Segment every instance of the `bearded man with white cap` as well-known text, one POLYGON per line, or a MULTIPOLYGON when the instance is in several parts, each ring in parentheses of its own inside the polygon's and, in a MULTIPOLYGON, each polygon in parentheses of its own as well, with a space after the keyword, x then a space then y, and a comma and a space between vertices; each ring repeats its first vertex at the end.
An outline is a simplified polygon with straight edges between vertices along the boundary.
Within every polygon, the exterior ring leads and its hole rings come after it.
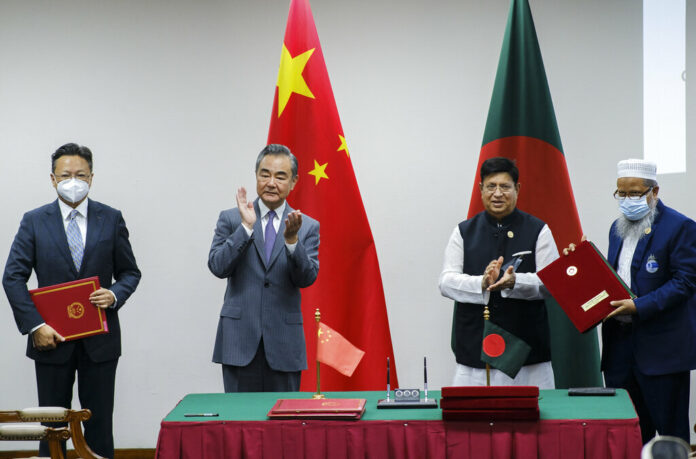
POLYGON ((615 309, 602 324, 602 367, 607 387, 618 387, 627 389, 637 410, 644 444, 656 434, 678 436, 689 442, 689 421, 688 416, 690 381, 690 370, 696 368, 696 222, 663 204, 658 198, 659 188, 656 178, 657 165, 649 161, 630 159, 619 162, 617 186, 614 196, 618 202, 621 215, 612 225, 609 236, 608 260, 637 298, 611 302, 615 309))

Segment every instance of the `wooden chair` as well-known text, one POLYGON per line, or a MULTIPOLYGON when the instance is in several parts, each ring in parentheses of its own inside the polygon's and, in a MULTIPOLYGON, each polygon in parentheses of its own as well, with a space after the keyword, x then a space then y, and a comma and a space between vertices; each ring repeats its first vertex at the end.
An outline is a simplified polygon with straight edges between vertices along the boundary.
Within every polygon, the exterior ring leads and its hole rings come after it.
POLYGON ((60 442, 71 438, 76 452, 82 459, 104 459, 92 451, 86 443, 82 430, 81 422, 88 420, 91 416, 89 409, 73 410, 60 407, 34 407, 12 411, 0 411, 0 423, 14 423, 4 425, 0 424, 0 440, 48 440, 51 458, 64 459, 60 442), (53 428, 40 425, 31 425, 21 424, 29 422, 68 422, 68 428, 53 428))
POLYGON ((0 425, 0 440, 23 441, 41 441, 43 440, 48 441, 50 454, 51 459, 64 459, 61 442, 70 438, 70 432, 67 427, 59 428, 52 428, 41 425, 17 423, 8 423, 0 425))

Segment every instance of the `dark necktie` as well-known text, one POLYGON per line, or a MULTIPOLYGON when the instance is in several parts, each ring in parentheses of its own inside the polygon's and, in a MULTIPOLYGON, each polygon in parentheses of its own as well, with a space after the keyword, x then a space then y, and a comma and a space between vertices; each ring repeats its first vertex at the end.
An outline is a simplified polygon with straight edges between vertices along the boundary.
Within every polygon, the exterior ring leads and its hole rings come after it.
POLYGON ((270 261, 271 254, 275 243, 276 237, 276 231, 273 224, 274 219, 276 215, 274 210, 270 210, 267 215, 268 215, 268 221, 266 225, 265 232, 265 242, 264 240, 266 258, 267 262, 270 261))

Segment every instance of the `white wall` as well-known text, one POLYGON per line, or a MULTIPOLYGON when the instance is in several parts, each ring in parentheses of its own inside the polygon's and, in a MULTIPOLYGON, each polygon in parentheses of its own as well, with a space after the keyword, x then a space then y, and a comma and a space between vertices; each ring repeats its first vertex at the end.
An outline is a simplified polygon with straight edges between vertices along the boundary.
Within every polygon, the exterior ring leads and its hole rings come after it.
MULTIPOLYGON (((5 260, 23 212, 55 199, 49 180, 49 154, 69 140, 89 146, 95 154, 93 198, 123 210, 144 279, 121 313, 124 347, 117 374, 116 447, 154 447, 161 418, 187 393, 222 391, 220 368, 209 361, 225 284, 207 271, 207 254, 219 210, 234 206, 233 191, 240 184, 254 189, 253 161, 266 139, 289 0, 224 1, 206 0, 43 1, 7 0, 0 2, 0 210, 0 260, 5 260)), ((420 386, 420 356, 428 355, 432 388, 450 383, 454 362, 449 346, 451 302, 438 295, 437 284, 444 247, 454 224, 465 218, 509 5, 508 1, 314 0, 314 14, 357 177, 378 250, 401 386, 420 386)), ((605 250, 607 230, 617 210, 612 198, 617 160, 642 155, 642 11, 634 0, 531 0, 532 7, 583 228, 605 250)), ((25 338, 18 333, 6 298, 0 294, 0 408, 32 406, 36 403, 33 363, 24 356, 25 338)), ((691 199, 696 167, 694 136, 690 134, 686 174, 659 177, 664 202, 696 218, 696 201, 691 199)), ((687 122, 693 133, 696 122, 692 109, 687 122)), ((0 449, 16 449, 19 445, 4 443, 0 449)), ((690 0, 690 24, 696 24, 690 0)), ((686 32, 694 44, 694 27, 686 32)))

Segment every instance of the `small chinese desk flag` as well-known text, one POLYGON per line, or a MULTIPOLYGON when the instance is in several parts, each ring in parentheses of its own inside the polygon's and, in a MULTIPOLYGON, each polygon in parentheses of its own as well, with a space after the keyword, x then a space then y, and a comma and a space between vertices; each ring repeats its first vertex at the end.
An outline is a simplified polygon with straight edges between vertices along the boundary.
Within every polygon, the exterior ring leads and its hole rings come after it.
POLYGON ((320 322, 317 334, 317 351, 316 356, 318 361, 328 365, 335 369, 343 375, 350 377, 361 360, 365 352, 357 348, 341 335, 330 327, 320 322))
POLYGON ((515 377, 526 360, 532 348, 527 343, 500 327, 496 325, 489 320, 484 320, 484 327, 481 360, 500 370, 511 378, 515 377))

